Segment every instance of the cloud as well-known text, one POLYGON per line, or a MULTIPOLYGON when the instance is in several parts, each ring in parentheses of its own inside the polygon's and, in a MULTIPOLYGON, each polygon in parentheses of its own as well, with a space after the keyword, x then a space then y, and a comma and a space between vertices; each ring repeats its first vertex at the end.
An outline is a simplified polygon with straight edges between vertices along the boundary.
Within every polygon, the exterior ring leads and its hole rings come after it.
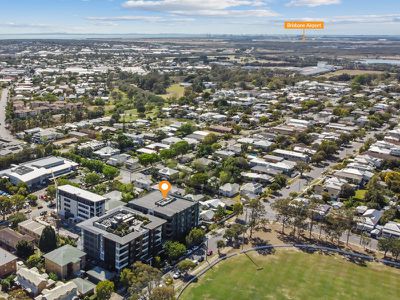
POLYGON ((278 14, 265 7, 269 0, 188 0, 130 0, 123 3, 123 8, 173 14, 177 15, 206 16, 218 16, 247 17, 251 16, 256 17, 264 17, 277 16, 278 14))
POLYGON ((0 23, 0 27, 18 28, 52 28, 53 26, 46 24, 27 23, 22 23, 8 22, 3 22, 5 23, 0 23))
POLYGON ((126 16, 104 17, 97 17, 91 16, 93 17, 87 17, 86 19, 90 21, 93 21, 106 24, 109 22, 114 25, 117 24, 114 22, 134 22, 138 21, 153 22, 175 22, 173 23, 182 22, 190 22, 196 20, 192 18, 182 18, 172 17, 150 16, 126 16))
POLYGON ((92 21, 107 21, 111 22, 124 21, 159 21, 163 19, 162 17, 156 16, 116 16, 114 17, 88 17, 85 19, 92 21))
POLYGON ((292 0, 286 5, 289 6, 301 6, 316 7, 325 5, 329 5, 340 4, 341 2, 341 0, 292 0))
POLYGON ((371 14, 373 15, 358 15, 344 16, 340 16, 332 17, 329 21, 330 23, 337 24, 363 24, 374 23, 378 24, 395 23, 400 22, 400 14, 387 14, 377 15, 371 14))

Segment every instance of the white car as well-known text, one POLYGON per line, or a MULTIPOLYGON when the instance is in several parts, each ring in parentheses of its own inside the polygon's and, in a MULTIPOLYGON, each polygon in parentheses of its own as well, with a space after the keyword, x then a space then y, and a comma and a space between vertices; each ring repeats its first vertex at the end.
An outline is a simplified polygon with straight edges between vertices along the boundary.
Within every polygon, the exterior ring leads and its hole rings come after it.
POLYGON ((175 272, 177 273, 174 273, 172 277, 174 278, 172 279, 179 279, 181 276, 180 272, 175 272))

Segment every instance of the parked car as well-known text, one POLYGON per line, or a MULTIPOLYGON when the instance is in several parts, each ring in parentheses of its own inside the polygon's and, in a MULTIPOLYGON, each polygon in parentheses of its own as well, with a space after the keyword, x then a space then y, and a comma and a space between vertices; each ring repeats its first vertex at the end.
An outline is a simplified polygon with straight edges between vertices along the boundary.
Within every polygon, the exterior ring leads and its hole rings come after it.
POLYGON ((207 256, 211 256, 213 253, 213 251, 212 250, 208 250, 207 252, 207 256))
POLYGON ((179 279, 181 277, 181 273, 179 272, 175 272, 173 275, 173 279, 179 279))

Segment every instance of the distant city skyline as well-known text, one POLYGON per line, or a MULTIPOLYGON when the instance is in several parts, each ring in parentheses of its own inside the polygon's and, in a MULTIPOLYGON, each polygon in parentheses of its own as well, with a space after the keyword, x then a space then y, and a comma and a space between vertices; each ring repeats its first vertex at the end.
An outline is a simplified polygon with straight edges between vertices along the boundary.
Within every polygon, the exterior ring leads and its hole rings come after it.
POLYGON ((335 35, 400 35, 400 1, 394 0, 367 1, 353 0, 129 0, 14 0, 1 3, 2 17, 0 21, 0 34, 52 34, 57 33, 80 34, 223 34, 299 34, 299 31, 283 30, 283 24, 284 20, 318 20, 325 21, 325 31, 310 31, 309 34, 335 35))

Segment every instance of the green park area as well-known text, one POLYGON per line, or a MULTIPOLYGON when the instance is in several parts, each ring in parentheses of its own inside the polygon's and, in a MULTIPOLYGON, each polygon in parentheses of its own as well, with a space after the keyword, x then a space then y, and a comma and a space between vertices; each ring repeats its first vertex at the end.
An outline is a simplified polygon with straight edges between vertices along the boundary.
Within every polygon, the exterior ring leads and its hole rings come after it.
POLYGON ((190 285, 180 299, 187 300, 223 300, 227 299, 234 300, 250 299, 254 300, 261 299, 298 299, 302 300, 319 299, 327 300, 332 299, 359 299, 384 300, 399 299, 400 289, 398 282, 400 270, 375 263, 368 263, 362 266, 348 261, 342 257, 334 255, 309 254, 287 250, 280 250, 274 254, 265 256, 254 253, 234 257, 215 266, 196 282, 190 285))
POLYGON ((174 84, 167 88, 166 91, 167 93, 163 95, 160 95, 161 97, 165 99, 174 98, 178 99, 184 96, 185 88, 179 84, 177 83, 178 84, 174 84))

